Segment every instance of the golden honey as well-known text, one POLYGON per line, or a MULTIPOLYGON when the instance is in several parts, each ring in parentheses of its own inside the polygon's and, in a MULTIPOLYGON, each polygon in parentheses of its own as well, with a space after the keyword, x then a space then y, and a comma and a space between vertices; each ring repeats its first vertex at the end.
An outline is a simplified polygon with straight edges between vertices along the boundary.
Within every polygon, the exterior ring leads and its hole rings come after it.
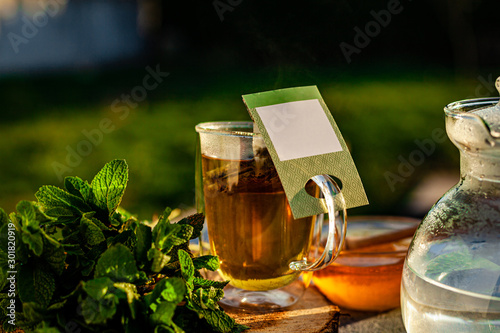
POLYGON ((404 244, 385 244, 363 248, 361 251, 343 251, 335 262, 325 269, 314 273, 313 281, 317 288, 331 301, 340 307, 362 311, 386 311, 400 306, 400 287, 406 247, 404 244))

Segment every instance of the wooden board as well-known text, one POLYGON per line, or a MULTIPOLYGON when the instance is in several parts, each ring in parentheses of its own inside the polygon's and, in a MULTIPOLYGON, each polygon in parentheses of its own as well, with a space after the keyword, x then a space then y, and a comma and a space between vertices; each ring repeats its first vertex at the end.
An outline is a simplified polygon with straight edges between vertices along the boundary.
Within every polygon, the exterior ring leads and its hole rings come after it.
POLYGON ((338 332, 340 312, 338 307, 332 304, 313 286, 310 286, 300 301, 285 311, 279 311, 262 313, 246 312, 239 311, 231 308, 225 308, 226 312, 239 323, 250 327, 249 333, 267 333, 271 332, 302 333, 306 332, 313 333, 334 333, 338 332))

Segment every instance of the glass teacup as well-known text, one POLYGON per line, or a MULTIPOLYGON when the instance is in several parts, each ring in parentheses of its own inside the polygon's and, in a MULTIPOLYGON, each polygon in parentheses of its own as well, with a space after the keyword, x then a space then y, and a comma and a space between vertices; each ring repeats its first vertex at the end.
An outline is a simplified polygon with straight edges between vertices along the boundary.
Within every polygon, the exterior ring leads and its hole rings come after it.
POLYGON ((223 279, 230 280, 230 284, 225 290, 224 304, 241 308, 282 308, 292 305, 300 299, 311 280, 311 272, 326 267, 336 258, 345 238, 345 207, 339 187, 329 175, 316 175, 305 185, 308 193, 324 201, 329 218, 329 231, 325 249, 321 255, 311 250, 318 250, 324 214, 297 219, 294 218, 277 172, 261 135, 253 132, 253 122, 214 122, 198 124, 195 129, 199 134, 200 151, 197 157, 197 202, 199 211, 204 212, 206 219, 207 241, 211 254, 219 256, 220 267, 218 272, 223 279), (317 259, 311 262, 311 256, 317 259))

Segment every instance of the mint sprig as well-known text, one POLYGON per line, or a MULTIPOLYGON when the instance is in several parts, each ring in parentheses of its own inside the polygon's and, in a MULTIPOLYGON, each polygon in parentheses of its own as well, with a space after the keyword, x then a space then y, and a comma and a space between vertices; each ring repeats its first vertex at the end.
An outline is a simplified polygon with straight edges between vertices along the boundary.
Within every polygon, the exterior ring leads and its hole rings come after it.
MULTIPOLYGON (((111 216, 119 205, 121 201, 126 188, 127 180, 128 182, 128 167, 124 160, 115 160, 106 164, 102 170, 95 176, 90 185, 90 194, 93 200, 93 202, 97 207, 111 216)), ((81 192, 82 196, 85 195, 81 192)))
POLYGON ((189 248, 189 241, 200 236, 204 218, 202 214, 195 214, 174 224, 169 221, 170 209, 165 210, 154 228, 146 221, 141 221, 120 207, 128 180, 128 166, 124 160, 113 160, 105 165, 90 183, 77 177, 66 177, 63 189, 49 185, 41 187, 35 195, 37 202, 21 201, 9 216, 0 207, 0 236, 3 244, 9 229, 14 225, 16 262, 14 268, 8 265, 7 249, 0 248, 0 321, 7 332, 14 328, 8 322, 9 283, 5 282, 11 271, 16 271, 16 326, 27 332, 41 332, 46 333, 70 331, 95 332, 240 332, 248 328, 238 324, 216 304, 223 296, 223 288, 229 283, 203 279, 199 269, 217 270, 218 258, 214 256, 194 257, 189 248))

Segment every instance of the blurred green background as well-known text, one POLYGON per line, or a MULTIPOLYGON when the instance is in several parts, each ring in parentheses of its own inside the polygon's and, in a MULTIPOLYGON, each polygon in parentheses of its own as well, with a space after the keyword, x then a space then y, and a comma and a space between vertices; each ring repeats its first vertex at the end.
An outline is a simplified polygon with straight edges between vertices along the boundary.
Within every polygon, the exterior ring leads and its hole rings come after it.
POLYGON ((75 175, 90 181, 104 164, 113 158, 126 158, 130 168, 130 179, 123 206, 147 220, 167 207, 186 209, 194 207, 195 124, 206 121, 250 119, 241 100, 243 94, 296 86, 317 85, 348 143, 367 192, 370 205, 350 210, 350 215, 377 214, 422 216, 453 182, 458 180, 459 153, 448 139, 434 140, 433 131, 444 131, 443 106, 456 100, 497 95, 492 82, 500 73, 498 28, 484 25, 492 16, 493 1, 419 2, 400 1, 401 10, 385 27, 379 24, 380 31, 347 60, 340 46, 343 41, 356 47, 356 26, 363 30, 391 1, 319 2, 307 5, 297 1, 284 4, 238 1, 212 1, 192 5, 157 1, 60 1, 54 16, 45 8, 48 20, 33 37, 23 36, 24 17, 35 20, 41 9, 13 0, 18 3, 15 12, 0 11, 0 63, 0 207, 11 212, 20 199, 33 200, 38 187, 47 184, 62 186, 64 176, 75 175), (138 95, 148 72, 146 67, 170 73, 140 100, 125 102, 126 95, 138 95), (406 173, 401 165, 418 155, 424 157, 406 173), (417 142, 433 142, 433 151, 426 155, 417 142), (112 33, 101 43, 91 43, 100 33, 112 33), (105 133, 100 127, 103 121, 112 129, 105 133), (12 33, 29 41, 16 43, 12 33))

